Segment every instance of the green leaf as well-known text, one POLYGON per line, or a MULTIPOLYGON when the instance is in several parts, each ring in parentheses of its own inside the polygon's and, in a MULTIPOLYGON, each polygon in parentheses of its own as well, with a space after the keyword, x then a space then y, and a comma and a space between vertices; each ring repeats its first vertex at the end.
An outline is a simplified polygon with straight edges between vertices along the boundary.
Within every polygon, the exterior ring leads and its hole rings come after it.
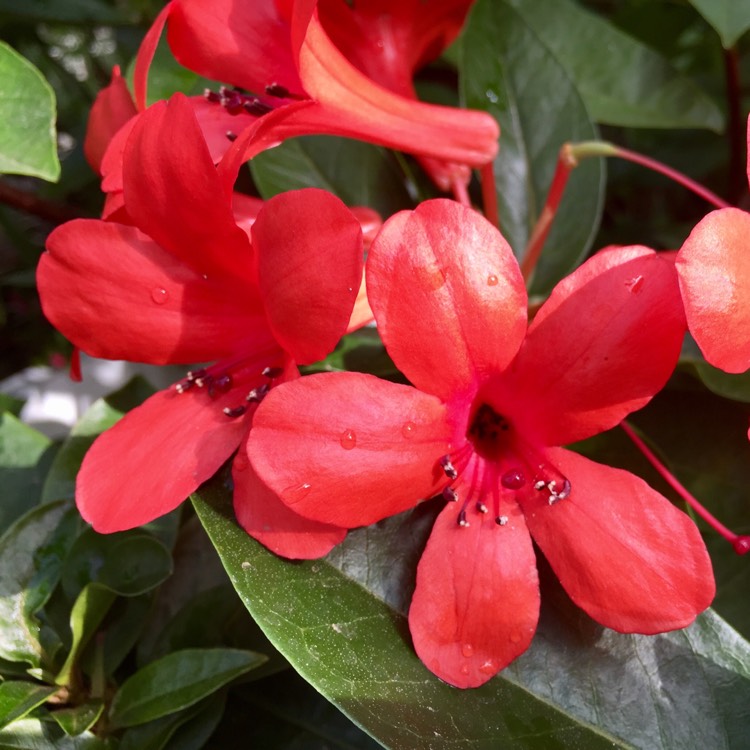
POLYGON ((75 499, 75 479, 85 454, 97 435, 112 426, 128 411, 141 403, 154 392, 153 387, 141 377, 135 377, 121 389, 114 393, 93 403, 72 429, 69 438, 65 441, 55 457, 45 481, 42 493, 42 500, 55 500, 64 498, 75 499))
POLYGON ((406 189, 403 175, 393 154, 382 148, 358 141, 328 136, 308 136, 287 141, 256 156, 250 163, 251 172, 262 196, 267 199, 281 192, 309 187, 319 187, 335 194, 350 207, 367 206, 378 211, 382 217, 387 217, 402 209, 412 207, 412 202, 406 189))
POLYGON ((166 547, 151 535, 139 530, 135 530, 106 535, 99 534, 88 528, 76 541, 65 562, 62 581, 66 594, 72 598, 78 595, 79 591, 90 582, 94 582, 122 596, 136 596, 154 588, 163 582, 172 573, 172 558, 166 547))
POLYGON ((0 414, 0 485, 3 489, 2 501, 0 505, 0 533, 14 520, 38 503, 41 493, 42 484, 52 458, 52 443, 47 437, 21 422, 10 413, 0 414))
POLYGON ((724 48, 729 50, 750 27, 750 2, 746 0, 688 0, 716 31, 720 37, 724 48))
POLYGON ((78 706, 58 710, 51 713, 52 717, 68 736, 75 736, 80 735, 92 728, 102 714, 104 707, 104 703, 100 701, 93 701, 78 706))
POLYGON ((105 742, 88 732, 79 735, 75 737, 67 737, 61 729, 55 724, 26 718, 12 724, 0 731, 0 750, 106 750, 109 746, 105 742))
POLYGON ((239 676, 261 665, 266 659, 264 655, 233 649, 187 649, 172 653, 144 667, 125 681, 113 698, 111 709, 111 724, 121 727, 132 726, 154 720, 193 705, 239 676))
POLYGON ((184 710, 138 726, 130 728, 123 735, 119 750, 163 750, 168 747, 177 750, 200 750, 213 732, 224 711, 226 700, 225 690, 211 695, 203 701, 184 710))
POLYGON ((81 652, 96 631, 115 600, 116 595, 113 591, 98 584, 87 584, 80 593, 73 606, 70 617, 70 624, 73 640, 68 656, 55 681, 56 685, 71 686, 74 678, 74 672, 81 652))
POLYGON ((0 539, 0 657, 12 661, 24 661, 35 667, 41 667, 42 651, 39 640, 40 626, 31 613, 33 606, 38 600, 28 589, 37 571, 35 552, 46 544, 53 535, 68 509, 67 503, 57 502, 39 507, 17 520, 0 539))
MULTIPOLYGON (((502 231, 518 258, 523 255, 534 226, 543 208, 555 170, 560 149, 565 142, 596 139, 597 132, 572 78, 521 14, 505 1, 479 0, 474 6, 462 38, 460 71, 463 96, 467 106, 488 111, 499 121, 501 129, 501 147, 494 168, 502 231)), ((589 248, 600 222, 605 181, 603 159, 592 159, 582 163, 571 175, 535 275, 531 291, 546 294, 561 277, 573 269, 589 248)))
POLYGON ((56 109, 54 93, 39 71, 30 63, 4 42, 0 41, 0 174, 20 174, 38 177, 50 181, 57 181, 60 174, 60 164, 57 156, 55 126, 56 109))
POLYGON ((0 682, 0 728, 20 719, 32 710, 46 701, 49 696, 56 692, 54 688, 30 682, 12 681, 0 682))
POLYGON ((537 635, 529 651, 492 681, 475 690, 458 691, 432 676, 419 662, 411 646, 405 617, 420 551, 440 503, 424 503, 411 512, 354 532, 325 560, 292 564, 270 553, 244 533, 233 520, 230 494, 219 479, 204 486, 193 499, 197 512, 206 527, 241 598, 271 640, 309 682, 386 747, 406 749, 424 745, 437 750, 465 745, 475 750, 566 747, 587 748, 632 747, 671 750, 677 747, 740 747, 746 736, 747 706, 750 701, 750 645, 717 616, 709 611, 687 630, 650 637, 617 634, 594 623, 572 605, 554 579, 542 592, 543 611, 537 635))
MULTIPOLYGON (((680 74, 660 55, 615 27, 605 19, 583 8, 571 0, 502 0, 503 4, 511 5, 538 37, 540 42, 573 79, 594 119, 601 123, 631 127, 668 128, 705 128, 719 132, 723 127, 723 117, 717 105, 690 79, 680 74)), ((532 68, 527 70, 530 88, 537 90, 532 68)))

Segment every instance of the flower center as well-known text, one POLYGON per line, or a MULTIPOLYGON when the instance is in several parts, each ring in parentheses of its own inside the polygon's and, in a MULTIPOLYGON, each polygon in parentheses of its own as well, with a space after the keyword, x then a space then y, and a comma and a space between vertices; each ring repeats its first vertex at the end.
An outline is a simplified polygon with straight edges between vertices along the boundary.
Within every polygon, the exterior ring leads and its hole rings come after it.
POLYGON ((194 388, 204 389, 210 399, 215 400, 233 390, 247 390, 243 401, 234 406, 225 406, 222 410, 226 416, 234 419, 243 416, 252 406, 257 406, 269 391, 275 382, 283 373, 283 367, 266 367, 258 374, 257 370, 249 368, 241 362, 222 363, 188 372, 185 378, 174 386, 178 394, 183 394, 194 388))
POLYGON ((485 514, 489 512, 488 505, 492 505, 496 524, 503 526, 508 522, 508 516, 502 514, 502 505, 511 496, 523 491, 546 492, 551 505, 569 496, 571 489, 570 481, 553 466, 518 431, 508 419, 486 403, 480 403, 475 409, 468 428, 465 442, 455 453, 443 456, 438 462, 449 481, 442 493, 446 500, 462 503, 457 519, 459 526, 470 526, 471 504, 477 513, 485 514))

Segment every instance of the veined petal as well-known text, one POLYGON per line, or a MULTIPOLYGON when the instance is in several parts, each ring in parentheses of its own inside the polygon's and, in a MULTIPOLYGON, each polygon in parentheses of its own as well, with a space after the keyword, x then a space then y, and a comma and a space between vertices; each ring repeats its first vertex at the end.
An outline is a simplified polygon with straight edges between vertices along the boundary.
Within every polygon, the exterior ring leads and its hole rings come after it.
POLYGON ((306 93, 321 104, 320 111, 307 111, 307 117, 315 116, 330 123, 330 133, 362 139, 412 153, 475 166, 489 163, 497 153, 499 129, 493 117, 484 112, 427 104, 396 94, 371 80, 348 61, 332 42, 319 21, 314 0, 304 0, 295 3, 292 31, 292 47, 297 57, 299 74, 306 93))
POLYGON ((409 613, 409 624, 417 655, 431 671, 446 682, 461 688, 477 687, 488 680, 527 649, 535 632, 538 619, 540 598, 535 556, 524 518, 514 502, 508 510, 508 523, 501 528, 490 517, 480 515, 466 527, 457 526, 455 505, 449 504, 438 517, 418 567, 416 588, 409 613))
POLYGON ((617 631, 650 634, 686 627, 711 604, 715 591, 711 563, 701 536, 692 520, 639 478, 628 472, 599 464, 564 449, 552 449, 547 452, 548 459, 571 481, 572 491, 567 498, 550 506, 542 493, 531 493, 520 499, 529 530, 573 601, 598 622, 617 631))
POLYGON ((168 42, 177 60, 187 67, 214 80, 225 81, 259 94, 263 93, 267 85, 275 83, 283 86, 294 93, 303 93, 293 61, 291 49, 289 25, 279 13, 274 0, 214 0, 210 3, 200 0, 174 0, 168 23, 168 42))
POLYGON ((240 451, 233 464, 234 492, 233 496, 235 513, 238 521, 247 533, 276 554, 291 559, 315 559, 323 556, 346 537, 347 529, 311 520, 298 515, 283 503, 278 497, 261 482, 249 464, 245 451, 240 451))
POLYGON ((47 251, 40 259, 37 276, 42 307, 50 322, 84 351, 95 356, 157 364, 204 361, 228 356, 245 347, 267 348, 275 343, 266 323, 259 297, 240 283, 217 276, 207 280, 131 226, 96 220, 74 220, 59 227, 47 238, 47 251))
POLYGON ((97 172, 101 172, 101 164, 103 156, 112 138, 119 129, 136 114, 135 104, 124 79, 121 75, 119 66, 114 66, 110 84, 99 92, 91 108, 88 120, 86 133, 83 146, 85 157, 90 166, 97 172))
POLYGON ((735 208, 727 208, 711 212, 699 222, 681 248, 676 262, 689 329, 708 362, 728 372, 741 373, 750 368, 750 214, 735 208))
POLYGON ((110 533, 139 526, 173 510, 205 481, 212 476, 238 446, 249 425, 249 418, 230 419, 222 411, 223 407, 236 405, 238 394, 231 391, 211 400, 204 391, 196 389, 180 394, 172 389, 157 393, 96 439, 84 458, 76 483, 76 502, 83 518, 101 533, 110 533))
POLYGON ((369 298, 384 342, 395 363, 418 388, 446 399, 487 375, 504 368, 516 354, 526 330, 526 292, 517 263, 508 244, 494 227, 477 213, 450 200, 425 201, 414 212, 400 212, 387 221, 371 247, 366 269, 369 298))
POLYGON ((561 445, 585 438, 615 426, 628 414, 644 406, 666 382, 676 365, 685 331, 685 325, 674 264, 644 246, 603 249, 558 284, 531 324, 527 337, 514 362, 498 381, 496 405, 500 412, 513 417, 544 445, 561 445))
POLYGON ((176 93, 169 102, 153 105, 138 118, 125 148, 123 159, 123 179, 126 208, 134 223, 163 247, 202 274, 227 273, 239 278, 252 279, 251 254, 247 237, 234 221, 230 199, 216 170, 188 99, 176 93))
POLYGON ((363 257, 362 231, 360 223, 354 215, 338 198, 320 189, 310 188, 280 194, 267 201, 252 227, 252 241, 257 257, 259 286, 270 325, 280 343, 298 363, 308 364, 323 358, 332 350, 347 328, 362 277, 363 257))
POLYGON ((306 517, 349 528, 368 524, 402 511, 435 494, 446 479, 437 462, 447 451, 450 432, 445 408, 438 399, 410 387, 383 381, 373 376, 356 373, 326 373, 310 376, 273 388, 256 411, 248 445, 249 457, 261 480, 293 510, 306 517))

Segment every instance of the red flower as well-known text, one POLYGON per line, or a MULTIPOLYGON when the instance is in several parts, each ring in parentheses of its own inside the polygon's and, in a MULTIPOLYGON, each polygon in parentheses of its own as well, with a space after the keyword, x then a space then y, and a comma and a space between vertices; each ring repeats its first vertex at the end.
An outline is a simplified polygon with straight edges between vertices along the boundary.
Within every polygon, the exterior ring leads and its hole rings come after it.
MULTIPOLYGON (((711 212, 697 224, 677 255, 677 268, 689 329, 709 363, 731 373, 745 372, 750 366, 750 214, 737 208, 725 208, 711 212)), ((750 118, 748 124, 748 179, 750 183, 750 118)))
MULTIPOLYGON (((157 393, 97 439, 84 459, 77 481, 76 499, 83 517, 102 533, 136 527, 172 510, 221 466, 246 439, 255 407, 271 386, 297 376, 296 363, 314 362, 330 352, 346 329, 362 275, 362 233, 359 221, 337 198, 314 188, 280 195, 259 207, 248 198, 234 197, 241 223, 232 211, 232 188, 236 174, 214 165, 186 98, 179 94, 168 103, 156 104, 140 117, 125 148, 124 189, 127 211, 135 226, 95 220, 76 220, 51 233, 37 273, 44 314, 80 348, 94 356, 160 364, 218 360, 217 364, 192 372, 174 388, 157 393)), ((246 530, 272 549, 294 557, 320 556, 343 538, 344 529, 298 517, 259 484, 242 450, 233 465, 236 512, 246 530)))
POLYGON ((600 252, 558 285, 527 330, 526 294, 516 261, 502 236, 478 214, 449 201, 431 201, 389 219, 374 242, 366 264, 370 301, 388 352, 414 387, 386 382, 361 373, 314 374, 274 390, 257 411, 248 450, 258 475, 289 507, 310 518, 346 527, 369 524, 440 493, 448 502, 438 518, 419 566, 409 620, 416 650, 429 670, 460 688, 480 685, 529 647, 538 619, 539 595, 532 538, 541 549, 572 599, 598 622, 621 632, 653 633, 687 626, 715 594, 710 562, 698 531, 687 516, 633 474, 596 463, 558 446, 586 438, 617 425, 627 414, 643 406, 664 384, 676 363, 685 329, 674 266, 645 247, 613 248, 600 252))
POLYGON ((369 141, 419 155, 433 178, 446 191, 456 182, 468 183, 469 167, 490 163, 497 151, 498 125, 487 113, 433 105, 417 101, 411 80, 415 69, 436 56, 458 32, 471 3, 466 0, 434 0, 427 6, 420 0, 383 0, 350 6, 343 0, 289 0, 285 2, 224 0, 208 3, 199 0, 173 0, 162 12, 142 46, 136 77, 137 97, 143 102, 147 68, 163 23, 168 20, 168 41, 180 63, 210 78, 230 83, 256 93, 257 97, 231 91, 213 95, 215 100, 236 113, 257 115, 285 103, 302 100, 311 104, 285 120, 280 138, 319 133, 344 136, 369 141))

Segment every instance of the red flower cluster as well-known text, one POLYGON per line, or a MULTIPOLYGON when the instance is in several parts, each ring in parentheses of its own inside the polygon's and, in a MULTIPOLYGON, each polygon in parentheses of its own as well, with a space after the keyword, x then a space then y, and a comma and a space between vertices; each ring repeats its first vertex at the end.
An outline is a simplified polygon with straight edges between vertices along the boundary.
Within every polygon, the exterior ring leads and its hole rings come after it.
POLYGON ((529 325, 525 284, 510 248, 497 229, 466 204, 436 199, 390 217, 385 224, 369 209, 349 209, 336 197, 316 188, 283 194, 264 202, 233 191, 241 164, 290 136, 321 133, 357 138, 415 154, 434 181, 466 203, 470 169, 490 163, 497 151, 498 127, 490 115, 418 102, 413 74, 457 36, 471 1, 434 0, 427 15, 422 0, 257 0, 171 0, 146 37, 137 64, 135 101, 118 72, 92 109, 85 151, 108 196, 102 220, 70 221, 51 234, 37 274, 44 313, 77 347, 95 356, 159 364, 203 363, 170 389, 156 394, 94 442, 77 477, 77 502, 83 517, 102 533, 131 528, 168 513, 233 456, 234 501, 238 522, 254 537, 283 557, 308 558, 324 555, 353 527, 370 524, 437 495, 446 500, 420 562, 409 621, 416 650, 429 669, 451 684, 470 688, 488 680, 530 646, 540 611, 534 540, 573 600, 599 622, 622 632, 654 633, 687 626, 715 594, 710 561, 694 523, 635 475, 588 460, 564 446, 608 430, 645 404, 664 386, 676 365, 687 320, 709 359, 731 370, 750 364, 750 348, 716 342, 726 319, 746 331, 750 310, 734 286, 750 283, 750 266, 740 251, 749 215, 730 208, 701 221, 675 263, 643 246, 604 249, 559 283, 529 325), (373 317, 389 354, 412 385, 400 385, 353 372, 300 376, 297 366, 325 358, 343 334, 373 317), (145 108, 146 76, 164 24, 171 49, 182 65, 231 85, 192 99, 179 95, 145 108))

